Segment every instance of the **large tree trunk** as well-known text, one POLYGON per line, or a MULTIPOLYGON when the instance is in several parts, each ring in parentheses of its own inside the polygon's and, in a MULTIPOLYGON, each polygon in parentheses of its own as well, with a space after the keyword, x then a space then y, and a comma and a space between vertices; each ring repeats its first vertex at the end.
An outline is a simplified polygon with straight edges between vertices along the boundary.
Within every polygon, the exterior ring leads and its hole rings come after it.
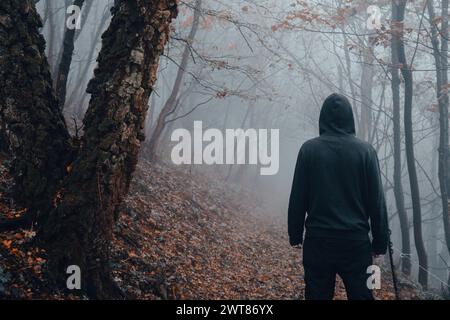
POLYGON ((413 94, 413 80, 411 66, 407 63, 405 49, 403 39, 403 24, 407 0, 402 0, 393 5, 397 6, 396 11, 397 15, 393 19, 399 32, 398 51, 398 58, 401 65, 401 70, 405 83, 404 119, 405 141, 406 158, 409 175, 413 212, 414 237, 416 249, 419 261, 419 270, 418 281, 427 290, 428 282, 427 271, 428 267, 427 262, 427 257, 423 241, 422 230, 422 219, 419 187, 418 182, 415 161, 413 131, 412 114, 413 94))
POLYGON ((166 125, 166 119, 168 115, 174 112, 177 106, 176 104, 181 86, 185 75, 191 52, 190 48, 195 38, 199 25, 201 5, 201 0, 196 0, 194 11, 194 16, 192 25, 182 56, 180 65, 179 65, 176 78, 170 95, 163 107, 160 113, 148 144, 148 155, 151 160, 155 159, 161 137, 162 134, 166 125))
MULTIPOLYGON (((393 152, 394 164, 394 171, 393 175, 395 200, 399 218, 401 232, 402 246, 401 268, 403 273, 408 276, 411 274, 411 251, 410 244, 409 225, 407 213, 404 202, 404 197, 402 180, 401 131, 400 92, 399 62, 397 53, 398 49, 399 35, 396 26, 393 22, 391 28, 392 35, 391 36, 391 72, 392 78, 391 85, 393 100, 393 132, 394 148, 393 152)), ((392 4, 392 21, 398 15, 396 11, 398 7, 394 4, 392 4)))
MULTIPOLYGON (((45 41, 38 31, 42 25, 33 3, 25 0, 1 0, 0 5, 0 114, 2 123, 6 128, 9 148, 13 157, 11 172, 15 182, 15 199, 28 208, 34 218, 37 212, 43 213, 48 211, 51 201, 56 193, 58 184, 65 174, 67 164, 72 160, 72 149, 70 145, 70 138, 62 114, 58 108, 57 101, 53 93, 51 77, 49 71, 49 66, 45 57, 45 41)), ((20 221, 8 221, 11 227, 20 221)), ((2 229, 9 224, 0 227, 2 229)))
POLYGON ((66 268, 70 265, 78 265, 82 273, 82 287, 91 297, 98 298, 118 297, 118 292, 111 278, 108 264, 114 219, 117 208, 126 194, 134 171, 141 142, 144 138, 143 126, 148 106, 148 100, 156 79, 159 58, 169 37, 170 23, 177 13, 177 5, 175 0, 118 0, 112 11, 113 17, 109 28, 103 35, 103 43, 94 77, 88 85, 88 92, 92 94, 90 104, 84 121, 85 131, 78 157, 71 166, 71 172, 64 181, 59 200, 46 223, 39 233, 39 238, 48 246, 49 262, 49 273, 60 286, 65 285, 66 268))

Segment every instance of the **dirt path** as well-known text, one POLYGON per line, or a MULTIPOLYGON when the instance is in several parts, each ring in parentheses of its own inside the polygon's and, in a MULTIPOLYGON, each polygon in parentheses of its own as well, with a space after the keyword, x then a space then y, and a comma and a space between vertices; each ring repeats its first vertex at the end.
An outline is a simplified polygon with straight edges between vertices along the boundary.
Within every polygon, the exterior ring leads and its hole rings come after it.
MULTIPOLYGON (((116 227, 111 265, 116 281, 130 298, 143 299, 302 299, 304 290, 303 271, 301 265, 301 252, 290 247, 287 238, 285 217, 270 218, 273 214, 267 212, 262 200, 241 190, 234 190, 224 186, 223 182, 201 177, 194 178, 188 174, 160 165, 151 165, 144 162, 140 165, 116 227)), ((0 298, 53 299, 79 299, 80 297, 56 291, 48 282, 45 275, 46 262, 45 254, 33 241, 35 234, 32 230, 19 230, 15 232, 0 233, 0 298)), ((22 212, 9 207, 10 200, 0 196, 0 214, 6 217, 13 217, 22 212)), ((393 299, 392 289, 388 279, 385 286, 376 295, 381 299, 393 299)), ((336 289, 336 299, 346 299, 342 283, 338 281, 336 289)), ((5 171, 0 170, 0 187, 4 190, 9 183, 5 171)))
MULTIPOLYGON (((302 295, 302 285, 299 253, 287 247, 287 239, 280 227, 266 219, 256 216, 253 212, 255 208, 250 204, 242 205, 232 198, 239 196, 215 185, 198 180, 192 181, 188 175, 172 171, 164 167, 157 167, 150 170, 141 167, 127 202, 128 207, 122 215, 118 228, 115 261, 120 272, 116 275, 123 283, 130 282, 137 284, 138 291, 132 289, 128 290, 140 297, 157 298, 218 299, 296 299, 302 295), (136 269, 136 273, 130 276, 127 269, 136 269), (156 292, 147 292, 151 288, 156 288, 156 292), (124 255, 128 246, 128 258, 124 255)), ((238 198, 245 200, 241 193, 238 198)))
MULTIPOLYGON (((269 218, 251 195, 227 189, 219 183, 214 184, 210 180, 197 178, 193 181, 190 175, 159 166, 147 166, 143 163, 136 177, 131 195, 127 201, 128 207, 122 215, 117 234, 115 261, 117 281, 132 286, 124 288, 128 293, 140 298, 223 299, 302 299, 304 290, 303 271, 300 257, 302 252, 292 249, 289 245, 286 233, 285 218, 269 218)), ((342 282, 338 281, 336 288, 336 299, 346 299, 342 282)), ((383 299, 392 299, 393 296, 389 288, 376 294, 383 299)))

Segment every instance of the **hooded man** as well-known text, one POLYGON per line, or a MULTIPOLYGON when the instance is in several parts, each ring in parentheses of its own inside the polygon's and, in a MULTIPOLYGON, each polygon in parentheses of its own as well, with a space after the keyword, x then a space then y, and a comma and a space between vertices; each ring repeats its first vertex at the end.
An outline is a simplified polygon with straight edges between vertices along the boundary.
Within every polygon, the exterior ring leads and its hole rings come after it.
POLYGON ((372 258, 386 253, 388 241, 387 211, 383 192, 377 153, 371 145, 358 139, 355 135, 355 127, 352 107, 347 98, 338 94, 332 94, 325 101, 322 107, 319 120, 320 136, 304 143, 298 155, 290 198, 288 216, 288 229, 290 244, 295 247, 303 248, 303 262, 305 273, 305 300, 325 300, 333 298, 335 285, 336 273, 343 279, 348 299, 366 300, 373 299, 372 292, 366 283, 369 275, 366 270, 372 263, 372 258), (302 236, 306 228, 304 242, 302 236), (373 237, 370 242, 369 231, 373 237))

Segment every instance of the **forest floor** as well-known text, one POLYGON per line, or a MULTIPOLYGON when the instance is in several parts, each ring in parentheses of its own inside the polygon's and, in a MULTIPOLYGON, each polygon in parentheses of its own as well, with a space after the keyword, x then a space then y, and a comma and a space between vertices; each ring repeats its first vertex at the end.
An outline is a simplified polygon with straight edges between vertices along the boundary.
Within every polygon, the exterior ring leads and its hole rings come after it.
MULTIPOLYGON (((284 215, 277 218, 264 207, 264 201, 244 190, 227 187, 223 182, 203 176, 199 177, 161 164, 150 164, 142 159, 138 167, 131 189, 115 229, 111 266, 115 280, 129 298, 136 299, 302 299, 304 289, 303 270, 301 266, 301 251, 289 247, 286 231, 286 220, 284 215)), ((34 244, 35 231, 31 230, 18 230, 14 232, 0 233, 0 298, 19 299, 76 299, 85 298, 73 294, 53 290, 46 278, 46 261, 45 252, 34 244)), ((0 166, 0 218, 10 218, 23 214, 23 210, 14 207, 11 199, 7 195, 11 183, 5 166, 0 166)), ((426 298, 411 282, 403 280, 401 284, 402 299, 421 299, 426 298)), ((389 274, 383 272, 382 289, 375 292, 377 299, 395 299, 389 274)), ((345 291, 341 280, 337 280, 335 299, 346 299, 345 291)))

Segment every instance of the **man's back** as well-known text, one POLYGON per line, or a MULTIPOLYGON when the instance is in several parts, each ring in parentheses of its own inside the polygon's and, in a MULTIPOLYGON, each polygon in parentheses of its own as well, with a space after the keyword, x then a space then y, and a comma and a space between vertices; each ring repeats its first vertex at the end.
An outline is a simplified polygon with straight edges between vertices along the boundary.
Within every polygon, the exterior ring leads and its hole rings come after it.
POLYGON ((308 200, 306 226, 310 234, 324 235, 339 232, 346 238, 366 238, 370 229, 368 221, 369 220, 367 204, 368 197, 367 193, 368 187, 367 168, 375 154, 369 145, 350 135, 342 136, 323 135, 320 137, 309 141, 302 147, 305 154, 305 161, 308 191, 308 200))
POLYGON ((372 264, 372 254, 384 254, 387 248, 388 237, 387 216, 377 156, 373 147, 355 137, 355 128, 352 109, 348 100, 341 95, 333 94, 326 99, 322 108, 319 121, 320 137, 307 141, 300 150, 297 161, 289 204, 288 221, 288 231, 291 245, 295 246, 303 244, 303 230, 306 225, 305 243, 303 253, 303 262, 306 282, 305 295, 306 299, 332 299, 334 293, 335 277, 338 273, 343 280, 349 299, 373 299, 372 293, 366 284, 367 276, 367 267, 372 264), (369 231, 372 231, 372 245, 369 240, 369 231))
POLYGON ((306 236, 330 237, 345 239, 367 239, 370 229, 374 238, 374 250, 378 252, 385 252, 387 244, 387 224, 385 202, 381 182, 378 161, 376 152, 371 145, 355 137, 355 128, 351 106, 347 99, 335 93, 326 100, 322 109, 319 122, 320 136, 305 143, 299 152, 289 206, 289 233, 292 243, 301 243, 306 211, 306 236))

